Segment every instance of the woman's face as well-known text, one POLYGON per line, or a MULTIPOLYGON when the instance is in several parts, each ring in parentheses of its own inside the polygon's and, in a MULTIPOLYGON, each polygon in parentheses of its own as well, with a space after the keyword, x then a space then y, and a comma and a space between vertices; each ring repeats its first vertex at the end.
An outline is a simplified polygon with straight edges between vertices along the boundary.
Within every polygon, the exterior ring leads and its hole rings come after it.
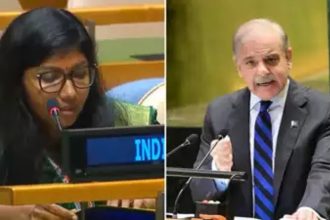
POLYGON ((88 63, 85 57, 81 52, 75 50, 67 53, 56 54, 47 59, 39 66, 26 69, 23 76, 23 84, 28 104, 33 112, 41 121, 44 125, 53 127, 55 125, 48 113, 47 102, 50 99, 55 99, 58 103, 60 111, 60 121, 63 128, 68 127, 74 124, 83 108, 89 92, 89 88, 86 88, 86 79, 89 80, 89 73, 88 63))

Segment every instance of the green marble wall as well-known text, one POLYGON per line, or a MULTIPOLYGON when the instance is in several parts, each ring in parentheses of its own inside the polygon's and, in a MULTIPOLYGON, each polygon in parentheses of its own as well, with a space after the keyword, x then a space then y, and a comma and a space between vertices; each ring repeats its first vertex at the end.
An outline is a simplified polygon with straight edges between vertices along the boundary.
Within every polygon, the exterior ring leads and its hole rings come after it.
POLYGON ((231 50, 231 42, 232 34, 240 24, 250 19, 258 17, 265 17, 280 22, 288 34, 293 50, 293 64, 292 77, 300 82, 324 92, 328 92, 328 67, 327 4, 326 0, 279 0, 275 1, 263 0, 167 0, 167 110, 168 125, 192 126, 200 126, 202 122, 206 104, 216 97, 235 90, 243 86, 233 64, 231 50))

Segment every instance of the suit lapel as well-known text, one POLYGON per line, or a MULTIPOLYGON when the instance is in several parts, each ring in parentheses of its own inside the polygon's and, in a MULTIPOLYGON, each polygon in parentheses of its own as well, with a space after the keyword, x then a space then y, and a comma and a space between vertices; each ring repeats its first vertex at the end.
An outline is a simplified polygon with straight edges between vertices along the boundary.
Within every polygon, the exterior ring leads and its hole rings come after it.
POLYGON ((247 209, 251 210, 252 205, 251 194, 252 196, 251 171, 250 156, 249 133, 249 112, 250 92, 245 88, 233 101, 232 106, 233 110, 229 118, 229 135, 231 139, 232 143, 233 151, 233 170, 243 171, 247 173, 248 177, 247 181, 244 183, 240 183, 242 191, 244 198, 248 205, 247 209))
POLYGON ((283 114, 278 136, 276 151, 275 162, 275 170, 274 185, 275 189, 274 204, 276 205, 278 198, 279 192, 283 178, 284 173, 288 162, 295 145, 299 133, 307 115, 307 111, 305 107, 307 100, 304 91, 303 87, 299 87, 293 80, 291 80, 288 92, 283 114))

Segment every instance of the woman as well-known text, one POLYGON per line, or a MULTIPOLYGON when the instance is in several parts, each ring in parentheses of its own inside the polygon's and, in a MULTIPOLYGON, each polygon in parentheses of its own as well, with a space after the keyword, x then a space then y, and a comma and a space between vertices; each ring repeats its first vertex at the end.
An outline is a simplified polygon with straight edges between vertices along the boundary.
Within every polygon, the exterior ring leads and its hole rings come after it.
MULTIPOLYGON (((47 101, 56 100, 60 110, 60 122, 63 128, 79 128, 124 125, 128 124, 128 115, 118 103, 105 99, 104 91, 100 85, 100 79, 98 71, 94 44, 83 25, 75 16, 65 10, 49 8, 40 8, 25 13, 16 18, 9 26, 1 38, 0 49, 0 104, 1 108, 0 121, 0 180, 2 185, 28 184, 58 182, 64 181, 61 175, 56 171, 55 166, 61 166, 60 153, 60 132, 49 115, 47 108, 47 101)), ((72 219, 76 218, 74 214, 56 205, 47 206, 22 206, 16 207, 0 206, 0 219, 18 219, 18 213, 26 220, 29 216, 33 219, 72 219)))

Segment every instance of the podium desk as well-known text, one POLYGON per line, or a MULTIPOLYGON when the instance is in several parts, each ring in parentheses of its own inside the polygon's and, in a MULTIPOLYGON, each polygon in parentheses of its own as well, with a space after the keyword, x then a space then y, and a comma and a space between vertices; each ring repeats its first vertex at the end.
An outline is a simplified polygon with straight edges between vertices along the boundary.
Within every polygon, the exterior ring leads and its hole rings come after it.
POLYGON ((120 181, 100 182, 78 183, 70 183, 68 184, 62 183, 30 185, 14 186, 4 186, 0 187, 0 204, 11 205, 40 204, 75 202, 97 201, 104 200, 127 199, 152 198, 156 198, 158 193, 164 191, 164 179, 145 179, 141 180, 132 180, 120 181))

